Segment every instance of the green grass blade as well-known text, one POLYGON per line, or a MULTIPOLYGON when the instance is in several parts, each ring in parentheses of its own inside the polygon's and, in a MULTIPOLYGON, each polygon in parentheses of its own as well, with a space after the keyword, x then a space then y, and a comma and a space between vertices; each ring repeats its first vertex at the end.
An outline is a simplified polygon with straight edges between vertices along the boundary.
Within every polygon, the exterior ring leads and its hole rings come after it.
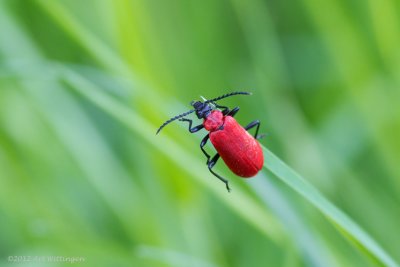
POLYGON ((356 242, 357 245, 362 247, 373 257, 386 266, 399 266, 386 252, 383 248, 358 225, 343 212, 330 202, 314 187, 265 147, 263 147, 265 159, 264 167, 270 171, 285 183, 302 196, 318 209, 334 223, 345 236, 356 242))

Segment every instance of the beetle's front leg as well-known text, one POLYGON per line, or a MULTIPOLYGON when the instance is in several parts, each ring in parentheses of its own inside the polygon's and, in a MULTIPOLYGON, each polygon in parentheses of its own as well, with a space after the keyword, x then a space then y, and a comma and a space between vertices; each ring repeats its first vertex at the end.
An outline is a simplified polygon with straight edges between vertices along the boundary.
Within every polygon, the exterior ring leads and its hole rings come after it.
POLYGON ((212 102, 215 106, 216 108, 221 109, 222 113, 225 115, 227 115, 230 111, 230 109, 228 107, 219 105, 217 103, 213 102, 212 102))
POLYGON ((226 113, 225 115, 233 117, 237 114, 240 109, 239 107, 237 107, 233 108, 231 111, 230 109, 228 113, 227 111, 227 115, 226 113))
POLYGON ((182 119, 179 119, 179 121, 185 121, 189 122, 189 132, 192 133, 198 132, 200 130, 204 128, 204 125, 202 124, 195 126, 192 128, 192 120, 184 118, 180 118, 182 119))
POLYGON ((231 110, 228 107, 219 105, 213 102, 213 103, 216 107, 217 108, 222 109, 222 111, 223 115, 227 116, 231 116, 234 117, 237 112, 238 112, 240 108, 238 107, 236 107, 231 110))

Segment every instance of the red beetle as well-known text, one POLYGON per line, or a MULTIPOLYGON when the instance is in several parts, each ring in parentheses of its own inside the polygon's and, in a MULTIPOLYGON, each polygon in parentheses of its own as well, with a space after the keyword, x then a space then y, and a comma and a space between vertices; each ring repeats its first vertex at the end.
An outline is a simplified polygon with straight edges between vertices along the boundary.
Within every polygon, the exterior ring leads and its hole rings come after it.
POLYGON ((207 158, 208 169, 212 174, 225 183, 227 190, 231 191, 227 180, 216 173, 212 169, 220 156, 230 170, 238 176, 246 178, 255 176, 261 170, 264 160, 263 152, 260 145, 256 140, 262 137, 258 135, 260 124, 259 120, 255 120, 243 128, 233 117, 239 110, 239 106, 231 110, 227 107, 218 105, 216 101, 235 95, 251 95, 247 92, 233 92, 210 100, 200 101, 192 101, 191 104, 194 109, 174 117, 162 124, 157 131, 157 135, 164 126, 175 120, 186 121, 189 123, 189 130, 192 134, 204 128, 210 133, 205 136, 201 142, 200 147, 207 158), (192 120, 183 117, 196 111, 197 118, 205 120, 202 124, 192 127, 192 120), (204 150, 204 147, 209 139, 218 153, 212 159, 209 154, 204 150), (256 131, 254 137, 246 131, 256 126, 256 131))

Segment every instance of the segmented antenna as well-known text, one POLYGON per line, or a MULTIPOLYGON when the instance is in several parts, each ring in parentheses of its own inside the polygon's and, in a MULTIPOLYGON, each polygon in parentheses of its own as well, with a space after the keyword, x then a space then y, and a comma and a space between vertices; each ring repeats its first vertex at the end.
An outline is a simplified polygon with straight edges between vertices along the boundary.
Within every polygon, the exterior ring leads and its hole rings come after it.
POLYGON ((156 133, 157 134, 161 131, 163 127, 164 127, 168 124, 175 120, 185 116, 195 111, 196 110, 190 110, 190 111, 183 113, 172 118, 163 123, 159 128, 156 133))
POLYGON ((217 101, 222 99, 228 97, 235 95, 250 95, 253 93, 247 92, 233 92, 231 93, 225 94, 219 97, 205 101, 204 103, 207 103, 217 101))

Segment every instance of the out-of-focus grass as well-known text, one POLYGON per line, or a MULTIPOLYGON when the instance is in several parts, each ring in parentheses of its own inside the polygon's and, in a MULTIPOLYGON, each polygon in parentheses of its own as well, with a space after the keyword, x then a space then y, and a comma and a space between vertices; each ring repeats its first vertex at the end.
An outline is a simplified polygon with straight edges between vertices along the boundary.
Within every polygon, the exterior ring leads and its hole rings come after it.
POLYGON ((4 1, 0 2, 0 166, 1 264, 13 266, 6 258, 10 255, 43 255, 84 256, 89 266, 358 266, 395 265, 389 257, 399 262, 398 224, 400 220, 398 191, 399 187, 400 122, 398 66, 400 58, 394 44, 399 20, 395 3, 352 3, 305 1, 295 3, 252 1, 191 2, 115 1, 4 1), (234 191, 228 195, 221 184, 208 173, 198 146, 201 135, 189 135, 183 125, 170 125, 157 137, 152 134, 165 119, 188 108, 186 103, 199 95, 211 97, 233 90, 251 89, 256 97, 227 99, 227 105, 241 105, 238 121, 244 124, 255 118, 261 119, 263 131, 269 132, 265 144, 318 188, 324 196, 322 201, 301 184, 292 186, 304 195, 299 196, 268 172, 248 181, 236 179, 220 163, 216 168, 231 180, 234 191), (335 218, 323 202, 329 200, 365 230, 366 237, 340 216, 335 218), (339 226, 340 232, 308 203, 308 198, 339 226), (393 10, 386 16, 378 16, 386 10, 393 10), (342 232, 357 244, 343 238, 342 232))

